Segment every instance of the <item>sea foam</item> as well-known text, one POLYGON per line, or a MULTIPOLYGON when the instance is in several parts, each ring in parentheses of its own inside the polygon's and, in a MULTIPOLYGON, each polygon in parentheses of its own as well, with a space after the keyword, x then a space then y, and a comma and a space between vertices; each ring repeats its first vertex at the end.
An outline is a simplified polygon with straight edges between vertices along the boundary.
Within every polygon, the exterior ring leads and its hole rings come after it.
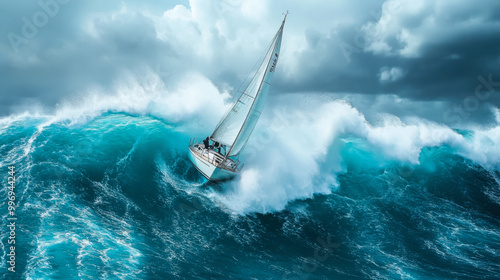
MULTIPOLYGON (((370 123, 362 112, 345 101, 325 98, 328 94, 272 94, 270 100, 254 132, 241 155, 241 159, 245 164, 240 176, 226 184, 227 191, 210 196, 226 205, 230 210, 238 213, 275 211, 283 209, 292 200, 309 198, 316 194, 329 194, 339 186, 337 176, 347 170, 341 151, 348 142, 356 141, 367 153, 372 153, 380 166, 387 162, 398 162, 402 164, 418 165, 422 149, 430 147, 450 146, 454 152, 487 168, 500 168, 500 114, 498 109, 493 108, 498 124, 490 128, 476 127, 470 128, 471 136, 466 137, 447 125, 416 117, 401 119, 397 116, 381 113, 377 124, 370 123)), ((189 137, 205 137, 210 133, 231 103, 231 97, 227 90, 221 91, 210 80, 198 73, 190 73, 173 85, 165 85, 159 76, 152 72, 140 77, 126 74, 111 92, 96 88, 76 98, 68 99, 61 103, 52 114, 41 114, 48 120, 39 126, 39 131, 32 136, 36 138, 45 127, 53 123, 62 123, 69 126, 85 123, 107 112, 120 112, 139 115, 148 115, 161 119, 189 137)), ((0 120, 3 131, 15 120, 27 117, 25 113, 16 117, 10 116, 0 120)))

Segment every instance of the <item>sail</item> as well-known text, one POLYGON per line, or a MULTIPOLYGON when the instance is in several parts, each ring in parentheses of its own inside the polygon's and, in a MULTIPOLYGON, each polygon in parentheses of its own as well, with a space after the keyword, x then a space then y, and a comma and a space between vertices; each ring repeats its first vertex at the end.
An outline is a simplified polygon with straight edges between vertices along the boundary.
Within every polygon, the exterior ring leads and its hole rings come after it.
POLYGON ((211 136, 211 139, 229 147, 228 156, 237 156, 245 145, 257 122, 264 106, 266 97, 272 80, 279 55, 284 24, 286 16, 281 26, 274 38, 269 49, 266 54, 262 63, 247 87, 236 102, 217 126, 211 136))

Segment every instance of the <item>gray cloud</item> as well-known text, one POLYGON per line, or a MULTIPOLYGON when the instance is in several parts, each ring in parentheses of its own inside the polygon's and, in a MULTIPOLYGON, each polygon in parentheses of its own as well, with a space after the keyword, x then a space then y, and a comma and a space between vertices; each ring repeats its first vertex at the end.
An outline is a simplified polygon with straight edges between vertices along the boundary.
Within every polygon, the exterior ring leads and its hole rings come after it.
MULTIPOLYGON (((81 93, 93 87, 100 87, 105 92, 117 84, 126 72, 139 76, 150 71, 156 72, 168 86, 189 72, 196 71, 207 77, 216 85, 238 87, 276 30, 281 20, 280 12, 289 9, 291 13, 286 26, 279 71, 276 76, 273 89, 276 93, 311 92, 360 94, 365 97, 382 95, 396 96, 410 100, 463 105, 465 100, 477 91, 487 92, 491 89, 483 81, 491 75, 492 81, 500 81, 500 56, 498 31, 500 26, 500 1, 422 1, 414 2, 402 0, 374 1, 323 1, 306 4, 301 1, 242 1, 238 0, 159 2, 136 3, 132 1, 72 1, 42 0, 29 3, 12 3, 0 2, 2 39, 0 43, 0 114, 8 114, 35 104, 51 107, 62 100, 81 93)), ((481 109, 490 103, 498 106, 500 99, 496 91, 480 101, 481 109)))

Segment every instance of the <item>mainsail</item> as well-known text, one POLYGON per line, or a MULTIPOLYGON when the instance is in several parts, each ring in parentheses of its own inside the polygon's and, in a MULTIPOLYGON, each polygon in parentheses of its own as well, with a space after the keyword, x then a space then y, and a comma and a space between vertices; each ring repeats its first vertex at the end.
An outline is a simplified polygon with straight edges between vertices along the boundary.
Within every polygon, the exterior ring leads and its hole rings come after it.
POLYGON ((279 55, 284 24, 286 19, 286 14, 280 28, 274 37, 262 63, 247 87, 236 102, 216 127, 210 138, 215 141, 227 146, 229 149, 227 156, 234 156, 238 155, 245 145, 259 118, 265 102, 278 59, 279 55))

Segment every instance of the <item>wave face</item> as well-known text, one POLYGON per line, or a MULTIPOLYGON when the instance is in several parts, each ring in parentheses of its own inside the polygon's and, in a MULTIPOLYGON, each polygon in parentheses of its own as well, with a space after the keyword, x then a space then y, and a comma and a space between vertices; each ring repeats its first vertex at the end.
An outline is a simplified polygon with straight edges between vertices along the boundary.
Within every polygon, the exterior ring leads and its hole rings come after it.
MULTIPOLYGON (((91 94, 84 99, 63 105, 52 115, 26 113, 0 119, 0 180, 7 182, 8 166, 15 166, 18 178, 16 189, 18 227, 16 234, 16 275, 24 279, 95 279, 104 278, 145 279, 367 279, 395 278, 414 279, 499 278, 500 272, 500 126, 459 131, 417 118, 404 120, 384 114, 377 123, 369 123, 361 112, 345 102, 308 97, 282 98, 267 108, 241 158, 246 164, 239 178, 223 184, 206 183, 189 162, 186 152, 190 136, 205 137, 227 107, 228 94, 220 92, 204 78, 194 74, 167 97, 150 93, 166 91, 154 81, 143 84, 130 84, 109 98, 91 94), (203 98, 190 94, 201 90, 206 93, 203 98)), ((1 269, 6 271, 8 246, 0 247, 1 269)), ((2 219, 7 220, 7 200, 1 199, 2 219)), ((5 245, 9 233, 2 229, 0 235, 5 245)), ((5 186, 0 197, 8 197, 5 186)))

